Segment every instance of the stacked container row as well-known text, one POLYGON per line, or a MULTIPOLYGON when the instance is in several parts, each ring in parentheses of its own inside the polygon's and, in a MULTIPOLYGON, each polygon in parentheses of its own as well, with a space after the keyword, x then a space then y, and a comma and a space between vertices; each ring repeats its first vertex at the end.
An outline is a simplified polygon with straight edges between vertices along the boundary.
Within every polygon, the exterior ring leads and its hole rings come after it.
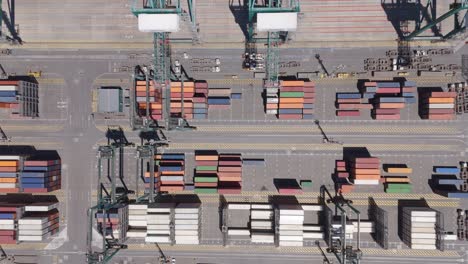
POLYGON ((420 249, 433 250, 437 249, 436 246, 436 220, 437 212, 430 208, 420 207, 403 207, 402 210, 401 224, 400 222, 402 240, 412 249, 420 249))
POLYGON ((371 109, 372 105, 367 103, 363 103, 368 99, 362 99, 360 93, 336 93, 336 105, 337 109, 336 114, 338 116, 360 116, 360 109, 371 109))
POLYGON ((21 187, 24 192, 34 192, 32 193, 41 192, 49 192, 61 189, 61 160, 59 159, 42 160, 33 158, 24 161, 23 170, 20 174, 20 179, 21 187))
POLYGON ((217 193, 218 181, 218 164, 219 156, 216 151, 210 151, 208 152, 195 152, 195 163, 196 167, 195 170, 194 177, 195 193, 217 193))
POLYGON ((220 154, 218 162, 218 177, 219 181, 218 192, 221 194, 240 194, 242 187, 242 158, 241 154, 220 154))
POLYGON ((20 170, 20 156, 0 156, 0 192, 7 193, 14 193, 19 192, 20 189, 18 183, 18 174, 20 170))
POLYGON ((146 109, 149 108, 149 114, 152 119, 157 120, 162 120, 162 108, 163 110, 162 101, 162 86, 152 81, 149 84, 148 93, 149 101, 149 105, 147 105, 147 101, 146 96, 147 96, 146 81, 136 81, 135 94, 136 101, 138 112, 140 116, 146 116, 146 109))
POLYGON ((4 110, 8 113, 10 117, 16 118, 23 117, 37 117, 39 112, 38 109, 39 103, 38 88, 38 84, 33 82, 18 80, 0 80, 0 109, 4 110))
POLYGON ((184 190, 185 161, 185 154, 178 154, 164 154, 156 156, 156 163, 158 166, 158 174, 160 182, 160 192, 176 191, 180 191, 184 190))
POLYGON ((272 204, 251 204, 250 216, 251 238, 251 242, 256 243, 265 243, 270 244, 274 243, 275 236, 274 229, 274 212, 272 204))
POLYGON ((351 163, 351 173, 350 177, 355 185, 378 185, 380 178, 380 159, 375 157, 355 157, 351 163))
POLYGON ((420 110, 422 119, 439 120, 451 120, 455 118, 455 99, 458 93, 454 92, 428 92, 423 95, 420 102, 420 110))
POLYGON ((16 237, 17 233, 15 225, 22 216, 24 212, 24 207, 22 206, 11 204, 0 204, 0 244, 16 244, 16 237))
POLYGON ((193 119, 193 98, 195 91, 195 82, 170 82, 170 112, 171 116, 178 117, 182 117, 188 119, 193 119))
POLYGON ((304 211, 301 205, 297 204, 281 204, 278 206, 279 212, 279 246, 303 246, 304 232, 303 234, 304 215, 304 211))
POLYGON ((195 84, 195 93, 193 99, 193 118, 196 119, 206 119, 208 114, 208 83, 205 81, 196 81, 195 84))
POLYGON ((388 165, 386 168, 386 172, 390 174, 396 174, 399 176, 384 176, 384 188, 385 192, 390 193, 410 193, 412 190, 412 186, 409 177, 406 175, 412 173, 412 169, 408 167, 404 164, 400 164, 396 165, 388 165))
POLYGON ((172 211, 175 206, 175 203, 153 203, 148 205, 146 218, 147 222, 147 235, 145 238, 145 242, 150 243, 171 243, 171 233, 172 211))
POLYGON ((129 220, 128 224, 127 237, 132 238, 145 238, 147 233, 147 211, 148 205, 146 204, 129 204, 128 209, 129 207, 129 220))
POLYGON ((199 240, 200 234, 199 232, 200 228, 200 203, 179 203, 175 209, 175 244, 199 244, 199 240))
POLYGON ((354 186, 350 181, 349 179, 350 175, 346 160, 336 160, 335 167, 335 172, 334 177, 333 179, 335 184, 335 188, 338 193, 347 193, 351 192, 354 188, 354 186))
POLYGON ((104 211, 98 211, 96 214, 96 219, 98 223, 98 229, 100 233, 104 235, 106 239, 115 239, 121 242, 126 241, 126 235, 128 228, 129 217, 128 204, 119 204, 108 210, 104 211))
POLYGON ((231 103, 231 88, 210 88, 208 91, 208 101, 209 109, 226 109, 230 107, 231 103))

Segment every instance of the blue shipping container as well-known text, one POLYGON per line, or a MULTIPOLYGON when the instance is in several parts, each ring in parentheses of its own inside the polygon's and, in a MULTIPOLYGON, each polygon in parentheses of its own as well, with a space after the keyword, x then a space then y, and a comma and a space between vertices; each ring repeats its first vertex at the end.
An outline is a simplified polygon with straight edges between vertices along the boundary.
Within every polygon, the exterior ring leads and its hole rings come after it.
POLYGON ((231 95, 231 99, 242 99, 242 94, 240 93, 232 93, 231 95))
POLYGON ((0 219, 14 219, 14 214, 8 213, 0 213, 0 219))
POLYGON ((207 117, 207 115, 205 114, 200 114, 194 113, 193 116, 194 119, 206 119, 207 117))
POLYGON ((375 93, 364 93, 362 96, 362 98, 369 99, 371 99, 375 97, 375 93))
POLYGON ((468 192, 449 192, 448 194, 447 192, 447 197, 450 198, 455 198, 468 199, 468 192))
POLYGON ((377 87, 382 88, 380 87, 391 88, 399 88, 401 87, 399 82, 377 82, 377 87))
POLYGON ((434 167, 435 170, 433 171, 436 173, 453 174, 458 174, 460 173, 460 169, 456 167, 434 167))
POLYGON ((265 160, 263 159, 243 159, 243 165, 258 166, 264 166, 265 164, 265 160))
POLYGON ((172 154, 166 153, 168 154, 162 154, 162 159, 165 160, 184 160, 185 156, 184 154, 172 154))
POLYGON ((209 97, 208 100, 208 104, 213 105, 230 105, 230 98, 228 97, 222 98, 224 97, 209 97))
POLYGON ((359 99, 361 98, 361 94, 359 93, 337 93, 336 95, 337 99, 359 99))
POLYGON ((279 113, 282 114, 302 114, 302 111, 304 110, 300 109, 279 109, 279 113))
MULTIPOLYGON (((150 183, 150 178, 146 178, 145 176, 144 181, 144 183, 150 183)), ((158 182, 158 178, 155 177, 154 181, 155 183, 158 182)))
POLYGON ((314 104, 303 104, 303 108, 306 109, 314 109, 314 104))
POLYGON ((0 91, 0 97, 14 97, 18 94, 17 93, 16 91, 0 91))
POLYGON ((401 94, 405 97, 414 97, 415 95, 415 93, 403 93, 401 94))
POLYGON ((194 103, 193 106, 195 108, 207 108, 207 104, 205 103, 194 103))
POLYGON ((179 171, 183 170, 183 167, 179 166, 160 166, 159 169, 161 171, 179 171))
POLYGON ((194 114, 205 114, 207 113, 207 109, 205 108, 194 108, 193 111, 194 114))
POLYGON ((303 117, 303 119, 306 119, 311 120, 309 119, 314 119, 314 115, 310 114, 304 114, 303 117))
POLYGON ((20 175, 20 177, 46 177, 48 173, 44 172, 22 172, 20 175))
POLYGON ((416 86, 416 82, 412 81, 405 81, 404 84, 405 87, 412 87, 416 86))
POLYGON ((406 100, 402 97, 380 97, 379 100, 379 102, 397 103, 401 103, 405 101, 406 100))
POLYGON ((418 102, 417 101, 415 97, 405 97, 405 103, 410 103, 408 104, 414 103, 418 102))
POLYGON ((460 179, 439 179, 438 182, 439 185, 458 185, 456 186, 463 184, 464 182, 464 180, 460 179))
POLYGON ((373 93, 377 92, 378 87, 371 86, 373 87, 365 87, 365 91, 368 92, 375 92, 373 93))
POLYGON ((15 173, 11 173, 1 172, 0 174, 0 178, 16 178, 17 176, 17 174, 15 173))
POLYGON ((16 98, 17 97, 0 97, 0 102, 7 103, 13 103, 17 101, 16 98))

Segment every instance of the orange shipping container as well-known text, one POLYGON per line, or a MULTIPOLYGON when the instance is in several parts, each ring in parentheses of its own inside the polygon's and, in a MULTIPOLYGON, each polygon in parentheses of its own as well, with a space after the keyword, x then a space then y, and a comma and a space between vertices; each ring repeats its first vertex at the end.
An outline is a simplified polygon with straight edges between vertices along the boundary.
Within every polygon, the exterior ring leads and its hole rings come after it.
POLYGON ((219 157, 217 156, 219 155, 196 155, 195 158, 196 161, 217 161, 219 157))
POLYGON ((136 84, 139 85, 146 85, 146 81, 137 81, 136 84))
POLYGON ((455 98, 429 98, 429 103, 453 103, 455 102, 455 98))
POLYGON ((304 102, 304 98, 280 98, 280 103, 302 103, 304 102))
POLYGON ((219 176, 219 181, 225 181, 236 182, 240 182, 242 181, 241 177, 227 177, 219 176))
POLYGON ((162 104, 160 103, 152 103, 150 104, 151 108, 152 109, 162 109, 162 104))
POLYGON ((380 174, 380 170, 378 169, 356 169, 352 171, 356 173, 354 174, 365 174, 369 175, 376 174, 380 174))
POLYGON ((398 183, 402 182, 406 183, 410 183, 410 179, 407 177, 385 177, 385 182, 388 183, 398 183))
POLYGON ((0 178, 0 183, 15 183, 17 182, 17 178, 0 178))
POLYGON ((280 84, 281 86, 296 87, 303 87, 304 85, 304 81, 281 81, 280 84))
POLYGON ((369 175, 364 174, 360 174, 355 176, 354 175, 353 179, 362 180, 378 180, 380 179, 380 175, 378 174, 367 174, 369 175))
POLYGON ((18 166, 18 161, 14 160, 12 161, 0 161, 0 167, 14 167, 18 166))
POLYGON ((267 104, 266 109, 277 109, 278 108, 278 104, 274 103, 272 104, 267 104))
POLYGON ((286 109, 298 109, 303 108, 303 104, 301 103, 294 104, 294 103, 289 104, 288 102, 288 104, 282 103, 280 103, 279 106, 279 108, 286 109))
POLYGON ((378 108, 387 109, 395 108, 399 108, 400 109, 405 107, 405 103, 380 103, 378 108))
POLYGON ((407 174, 411 174, 412 172, 412 168, 407 168, 393 167, 389 167, 388 169, 387 167, 387 172, 390 173, 396 173, 407 174))
POLYGON ((160 191, 164 191, 162 192, 168 191, 166 192, 173 191, 182 191, 184 190, 184 186, 161 186, 160 189, 160 191))

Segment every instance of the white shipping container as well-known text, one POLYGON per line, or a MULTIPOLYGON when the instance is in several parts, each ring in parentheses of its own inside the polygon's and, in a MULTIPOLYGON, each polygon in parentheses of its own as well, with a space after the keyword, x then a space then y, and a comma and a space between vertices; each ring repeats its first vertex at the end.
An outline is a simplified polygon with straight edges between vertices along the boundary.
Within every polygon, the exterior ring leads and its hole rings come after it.
POLYGON ((179 31, 180 27, 179 23, 180 19, 178 14, 138 14, 138 27, 139 31, 144 32, 175 32, 179 31))
POLYGON ((252 210, 251 213, 251 219, 260 219, 258 220, 264 219, 268 220, 273 218, 273 211, 271 210, 252 210))
POLYGON ((279 233, 280 236, 301 236, 303 235, 303 231, 301 230, 280 230, 279 233))
POLYGON ((175 235, 178 236, 198 236, 198 230, 177 230, 176 228, 175 233, 175 235))
POLYGON ((147 235, 145 238, 145 242, 150 243, 170 243, 170 239, 169 236, 151 235, 147 235))
POLYGON ((181 203, 176 206, 175 211, 176 214, 182 213, 187 214, 198 214, 199 212, 199 210, 200 204, 196 203, 181 203))
POLYGON ((147 234, 146 230, 128 230, 126 234, 127 237, 134 238, 143 238, 147 236, 147 234))
POLYGON ((276 109, 267 109, 266 112, 266 114, 277 114, 278 112, 278 110, 276 109))
POLYGON ((322 211, 323 209, 322 205, 315 205, 307 204, 303 204, 302 207, 304 211, 322 211))
POLYGON ((19 235, 30 235, 41 236, 45 234, 46 234, 52 230, 45 229, 33 230, 25 230, 19 229, 18 231, 19 235))
POLYGON ((280 216, 279 223, 281 225, 285 224, 287 225, 291 224, 292 225, 296 225, 300 224, 302 225, 304 221, 304 217, 302 216, 280 216))
POLYGON ((24 217, 18 220, 18 224, 22 225, 26 225, 31 224, 31 225, 42 224, 46 223, 49 221, 47 217, 37 218, 39 217, 24 217))
POLYGON ((324 237, 324 233, 322 232, 304 232, 303 236, 305 240, 306 239, 323 239, 324 237))
POLYGON ((279 230, 303 230, 303 225, 301 224, 280 224, 279 226, 279 230))
POLYGON ((146 211, 148 207, 148 205, 146 204, 129 204, 129 210, 142 210, 146 211))
POLYGON ((160 229, 158 230, 170 229, 170 228, 169 224, 148 224, 147 227, 148 231, 150 229, 155 229, 153 230, 160 229))
POLYGON ((14 225, 15 220, 11 219, 0 219, 0 224, 3 225, 14 225))
POLYGON ((18 91, 18 86, 14 85, 0 85, 0 91, 18 91))
MULTIPOLYGON (((413 222, 412 221, 411 226, 408 227, 412 229, 415 228, 435 228, 435 223, 419 222, 413 222)), ((407 226, 406 224, 405 226, 407 226)))
POLYGON ((18 241, 41 241, 45 238, 42 236, 26 235, 20 235, 22 236, 18 236, 18 241))
MULTIPOLYGON (((366 227, 361 227, 360 230, 361 233, 374 233, 375 231, 375 229, 374 228, 366 227)), ((358 228, 356 227, 354 230, 355 234, 356 233, 358 232, 358 228)))
POLYGON ((129 215, 128 218, 130 220, 138 220, 142 221, 142 220, 146 221, 147 217, 146 215, 129 215))
POLYGON ((17 184, 15 183, 0 183, 0 188, 16 188, 17 184))
POLYGON ((238 235, 240 236, 245 235, 250 236, 250 230, 248 229, 228 229, 228 235, 238 235))
POLYGON ((303 237, 302 235, 298 236, 281 236, 280 234, 279 239, 281 241, 303 241, 303 237))
POLYGON ((165 181, 184 181, 184 176, 162 176, 161 175, 160 180, 164 182, 165 181))
POLYGON ((15 225, 13 224, 0 224, 0 230, 13 230, 15 229, 15 225))
POLYGON ((196 230, 198 229, 198 225, 175 225, 175 229, 178 230, 196 230))
POLYGON ((303 242, 301 241, 288 241, 280 240, 279 242, 279 246, 292 247, 299 247, 303 246, 303 242))
POLYGON ((434 245, 418 244, 414 244, 410 246, 412 249, 416 249, 431 250, 436 250, 436 246, 434 245))
POLYGON ((187 241, 178 242, 177 240, 176 244, 180 244, 193 245, 198 245, 199 243, 199 241, 197 240, 185 240, 187 241))
POLYGON ((170 224, 170 220, 168 219, 147 219, 147 223, 148 225, 153 224, 153 225, 156 224, 166 224, 166 225, 170 224))
POLYGON ((251 221, 251 228, 254 229, 262 228, 263 229, 268 228, 268 229, 273 227, 273 222, 269 221, 251 221))
POLYGON ((304 225, 303 228, 304 231, 321 231, 323 230, 323 226, 319 225, 304 225))
POLYGON ((432 211, 418 211, 414 210, 416 211, 411 211, 411 216, 416 217, 434 217, 435 219, 436 215, 436 212, 431 210, 432 211))
POLYGON ((233 210, 250 210, 251 206, 250 204, 228 204, 228 209, 233 210))
POLYGON ((271 204, 252 204, 251 207, 253 209, 271 210, 273 209, 273 205, 271 204))
POLYGON ((58 203, 51 204, 45 203, 35 203, 37 204, 29 205, 25 206, 25 211, 28 212, 45 212, 58 208, 58 203))
POLYGON ((176 219, 175 222, 176 225, 198 225, 199 221, 198 219, 194 220, 188 219, 176 219))
POLYGON ((177 214, 175 215, 175 219, 197 219, 199 218, 199 214, 197 213, 195 214, 177 214))
MULTIPOLYGON (((365 227, 372 228, 374 227, 374 222, 372 221, 360 221, 360 226, 361 228, 365 227)), ((357 221, 353 221, 352 223, 355 228, 357 228, 358 224, 357 221)))
POLYGON ((453 103, 441 104, 437 104, 431 103, 433 104, 429 104, 429 109, 452 109, 454 108, 454 104, 453 103))
POLYGON ((267 98, 267 103, 278 103, 279 101, 279 99, 277 98, 267 98))
POLYGON ((149 235, 170 235, 170 230, 152 230, 148 229, 146 233, 149 235))
POLYGON ((267 88, 266 90, 267 94, 277 94, 279 89, 277 88, 267 88))
POLYGON ((129 215, 147 215, 147 211, 146 210, 134 209, 129 209, 129 215))
POLYGON ((411 239, 410 242, 412 244, 420 244, 435 245, 436 242, 435 239, 421 239, 413 238, 415 239, 411 239))
POLYGON ((19 160, 20 158, 20 156, 8 155, 1 155, 0 158, 0 160, 19 160))
POLYGON ((147 221, 145 220, 139 221, 141 220, 129 220, 128 224, 129 226, 142 227, 146 227, 147 225, 147 221))
POLYGON ((443 237, 445 241, 456 241, 458 239, 456 234, 444 234, 443 237))
POLYGON ((411 217, 411 221, 412 223, 415 222, 434 223, 436 222, 436 219, 432 217, 411 217))
POLYGON ((297 13, 293 12, 278 12, 274 13, 257 13, 257 29, 259 32, 274 31, 296 31, 297 27, 297 13))
POLYGON ((413 239, 417 238, 424 239, 436 239, 436 234, 434 233, 430 234, 432 233, 411 233, 411 238, 413 239))
POLYGON ((354 179, 353 182, 354 184, 361 185, 379 185, 379 180, 360 180, 354 179))

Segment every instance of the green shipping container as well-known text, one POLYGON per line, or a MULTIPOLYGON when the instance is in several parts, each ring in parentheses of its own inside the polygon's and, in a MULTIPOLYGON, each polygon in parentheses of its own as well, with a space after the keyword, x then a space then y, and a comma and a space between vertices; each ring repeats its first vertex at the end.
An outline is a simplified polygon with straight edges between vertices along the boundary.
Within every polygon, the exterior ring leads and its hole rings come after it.
POLYGON ((209 183, 218 182, 218 178, 216 177, 195 177, 194 180, 196 182, 204 182, 209 183))
POLYGON ((217 193, 217 188, 195 188, 194 191, 195 193, 200 194, 213 194, 217 193))
POLYGON ((304 187, 312 187, 312 181, 308 180, 302 180, 301 182, 301 186, 304 187))
POLYGON ((217 166, 197 166, 196 169, 198 171, 217 171, 217 166))
POLYGON ((299 98, 304 97, 304 92, 281 92, 280 90, 280 97, 287 98, 299 98))
POLYGON ((403 184, 394 183, 390 184, 387 184, 386 187, 388 189, 412 189, 412 185, 410 184, 403 184))
POLYGON ((385 192, 388 193, 411 193, 412 191, 412 189, 386 189, 385 192))

